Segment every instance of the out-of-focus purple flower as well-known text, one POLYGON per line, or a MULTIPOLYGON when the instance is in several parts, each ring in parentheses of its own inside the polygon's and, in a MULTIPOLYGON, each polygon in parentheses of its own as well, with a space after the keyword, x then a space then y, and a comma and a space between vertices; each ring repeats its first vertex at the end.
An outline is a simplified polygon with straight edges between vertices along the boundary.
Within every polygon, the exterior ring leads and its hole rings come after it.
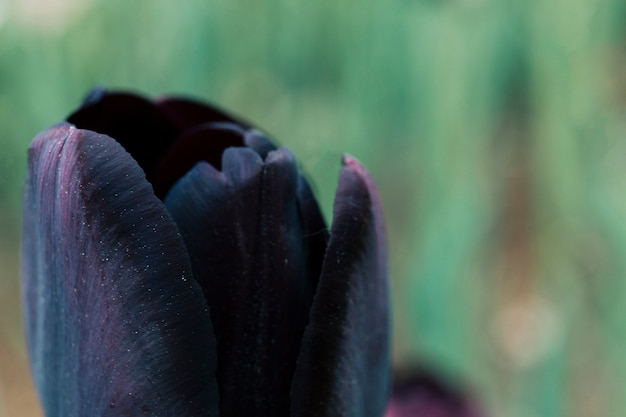
POLYGON ((379 198, 370 176, 354 158, 344 157, 335 201, 333 225, 328 231, 312 193, 288 148, 277 148, 249 124, 209 106, 191 100, 172 98, 150 101, 129 93, 109 93, 98 90, 66 121, 38 134, 30 148, 24 196, 23 295, 27 340, 33 375, 47 417, 123 416, 382 416, 388 396, 389 344, 385 233, 379 198))
POLYGON ((458 387, 452 385, 436 373, 422 368, 404 369, 401 373, 396 374, 390 399, 384 417, 485 417, 486 415, 475 399, 458 387))

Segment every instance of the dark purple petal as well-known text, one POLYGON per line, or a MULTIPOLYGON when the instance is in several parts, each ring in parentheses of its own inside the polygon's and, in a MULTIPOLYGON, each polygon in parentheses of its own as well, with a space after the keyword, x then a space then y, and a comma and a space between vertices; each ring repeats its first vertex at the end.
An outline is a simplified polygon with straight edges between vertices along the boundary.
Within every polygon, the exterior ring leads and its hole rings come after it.
POLYGON ((269 152, 264 163, 258 154, 247 148, 229 148, 224 153, 221 173, 207 163, 200 163, 172 189, 165 200, 166 206, 179 226, 191 258, 195 276, 203 288, 211 309, 218 348, 218 380, 221 400, 220 413, 221 417, 246 415, 279 417, 289 415, 289 391, 299 349, 299 342, 305 327, 317 277, 308 270, 310 251, 305 223, 298 199, 299 176, 293 156, 286 148, 269 152))
POLYGON ((33 373, 44 411, 49 416, 216 416, 217 391, 215 379, 215 344, 207 305, 200 288, 193 278, 190 261, 176 227, 163 205, 155 196, 141 169, 116 141, 107 136, 61 124, 42 133, 34 141, 29 152, 29 167, 24 196, 23 284, 27 340, 33 373))
POLYGON ((83 106, 66 120, 79 128, 93 131, 110 136, 123 146, 126 151, 130 153, 144 171, 149 181, 152 181, 153 172, 161 157, 179 135, 180 131, 162 112, 154 103, 136 95, 128 93, 107 93, 98 88, 88 96, 83 106))
POLYGON ((389 417, 481 417, 486 416, 476 402, 459 388, 451 385, 435 374, 422 369, 417 369, 395 377, 394 385, 391 397, 384 416, 389 417))
POLYGON ((388 287, 386 265, 386 242, 382 211, 379 198, 373 182, 362 166, 346 155, 343 160, 344 166, 341 172, 334 207, 334 217, 324 263, 304 337, 292 387, 292 416, 362 416, 381 417, 386 405, 389 381, 389 349, 388 287))
POLYGON ((249 123, 243 121, 215 107, 191 99, 170 97, 159 99, 156 103, 161 111, 181 131, 188 129, 201 124, 217 122, 228 122, 236 124, 246 128, 250 127, 249 123))
POLYGON ((219 170, 221 166, 222 153, 229 147, 242 147, 244 143, 244 133, 239 126, 228 123, 202 124, 194 128, 188 129, 170 148, 161 159, 153 175, 152 182, 156 195, 162 199, 173 185, 177 181, 193 168, 200 161, 208 162, 219 170))
POLYGON ((256 130, 248 130, 245 134, 244 141, 246 146, 251 148, 260 155, 262 159, 265 159, 268 153, 276 149, 276 147, 260 132, 256 130))
MULTIPOLYGON (((306 241, 305 245, 308 249, 309 255, 307 259, 309 275, 314 281, 316 286, 318 277, 319 277, 328 239, 328 231, 323 217, 318 204, 308 183, 305 178, 301 175, 298 180, 298 203, 305 229, 304 238, 306 241)), ((251 148, 260 155, 263 160, 269 153, 277 148, 259 131, 253 129, 245 132, 244 141, 245 145, 251 148)))

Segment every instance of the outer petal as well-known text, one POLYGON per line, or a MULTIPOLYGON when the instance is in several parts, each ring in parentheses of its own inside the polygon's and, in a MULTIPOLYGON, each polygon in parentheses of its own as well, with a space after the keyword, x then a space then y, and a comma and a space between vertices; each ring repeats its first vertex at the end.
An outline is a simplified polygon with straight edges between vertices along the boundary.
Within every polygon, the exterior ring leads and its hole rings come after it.
POLYGON ((387 400, 389 380, 389 329, 385 231, 379 198, 373 183, 366 171, 353 159, 347 156, 343 158, 344 167, 341 171, 334 209, 334 218, 325 259, 310 315, 309 324, 305 332, 292 387, 292 416, 362 416, 381 417, 387 400))
POLYGON ((60 124, 39 135, 29 150, 29 169, 24 198, 23 287, 27 339, 34 378, 46 415, 50 417, 119 416, 216 416, 217 393, 215 382, 215 349, 209 313, 200 289, 192 276, 191 265, 176 227, 162 204, 154 195, 139 165, 110 137, 60 124))
POLYGON ((207 163, 199 164, 171 190, 165 201, 184 238, 191 257, 195 275, 203 287, 211 309, 218 346, 218 377, 222 416, 266 416, 277 417, 289 415, 289 391, 299 349, 299 343, 306 324, 316 278, 307 268, 310 250, 298 197, 299 176, 293 155, 285 149, 269 152, 264 163, 254 150, 244 148, 229 148, 224 153, 221 173, 207 163))

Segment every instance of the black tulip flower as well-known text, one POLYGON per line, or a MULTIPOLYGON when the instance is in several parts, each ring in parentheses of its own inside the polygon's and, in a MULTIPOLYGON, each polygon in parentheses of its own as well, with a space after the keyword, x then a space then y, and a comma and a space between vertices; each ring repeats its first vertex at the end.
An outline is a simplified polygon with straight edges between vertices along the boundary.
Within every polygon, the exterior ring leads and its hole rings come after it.
POLYGON ((329 232, 311 191, 288 148, 275 148, 259 131, 220 110, 189 100, 172 98, 150 101, 132 94, 95 91, 69 119, 37 135, 30 148, 24 196, 23 287, 27 341, 33 376, 46 417, 140 416, 294 416, 382 416, 387 401, 389 377, 389 340, 385 234, 379 198, 367 171, 352 157, 344 157, 334 207, 334 218, 329 232))

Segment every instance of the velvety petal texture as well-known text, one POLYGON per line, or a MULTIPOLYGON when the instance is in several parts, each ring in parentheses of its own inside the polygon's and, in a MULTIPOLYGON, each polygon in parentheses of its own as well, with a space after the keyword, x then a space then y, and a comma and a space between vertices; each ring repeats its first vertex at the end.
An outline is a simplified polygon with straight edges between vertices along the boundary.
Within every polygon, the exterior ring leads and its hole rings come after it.
POLYGON ((35 139, 30 149, 24 203, 23 279, 26 331, 32 370, 45 414, 50 417, 121 416, 217 416, 218 394, 214 375, 216 366, 215 345, 208 308, 200 287, 195 281, 187 252, 176 227, 161 201, 157 199, 139 166, 116 141, 107 136, 78 129, 67 123, 50 128, 35 139))
POLYGON ((369 175, 353 157, 344 156, 334 207, 334 218, 320 279, 310 313, 309 323, 302 340, 302 347, 292 385, 292 416, 364 416, 378 417, 382 415, 387 400, 389 379, 389 329, 386 236, 379 196, 369 175))

